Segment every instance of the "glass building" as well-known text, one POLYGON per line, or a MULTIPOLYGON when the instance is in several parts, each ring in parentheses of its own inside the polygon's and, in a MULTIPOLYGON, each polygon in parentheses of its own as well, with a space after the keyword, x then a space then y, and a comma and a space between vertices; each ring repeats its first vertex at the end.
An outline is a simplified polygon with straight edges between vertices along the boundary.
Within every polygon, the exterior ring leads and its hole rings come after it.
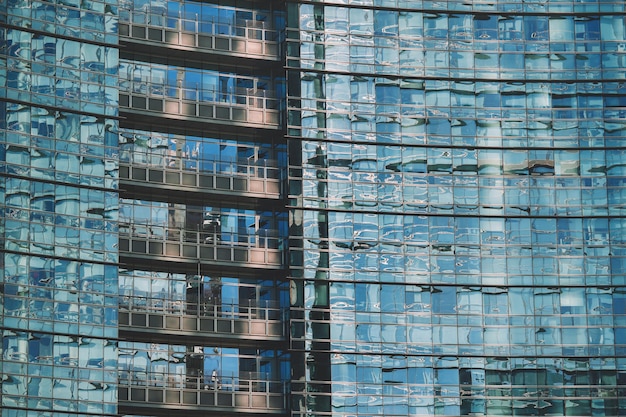
POLYGON ((288 217, 285 202, 287 156, 284 131, 285 81, 282 57, 285 22, 284 8, 264 1, 57 0, 53 1, 4 0, 0 5, 0 99, 2 215, 1 392, 0 416, 75 416, 172 415, 186 412, 189 416, 287 415, 290 366, 287 326, 289 305, 286 256, 288 217))
POLYGON ((52 409, 57 416, 96 415, 110 416, 117 414, 118 266, 118 214, 119 210, 117 166, 119 120, 118 87, 119 54, 116 1, 39 1, 5 0, 0 5, 0 200, 2 213, 0 223, 0 330, 2 337, 0 348, 1 416, 51 415, 52 409))
POLYGON ((293 416, 374 416, 617 416, 626 414, 624 214, 626 70, 625 2, 621 1, 503 1, 334 0, 313 2, 287 1, 287 132, 290 166, 290 271, 292 294, 291 324, 293 416))
POLYGON ((615 0, 440 1, 418 0, 177 0, 3 0, 0 4, 0 282, 0 417, 45 416, 278 416, 282 417, 529 416, 623 416, 626 410, 626 221, 626 3, 615 0))
POLYGON ((121 119, 119 132, 119 293, 118 410, 121 415, 170 415, 185 412, 195 416, 218 415, 286 415, 290 362, 287 343, 288 291, 286 264, 287 211, 283 200, 287 161, 283 124, 285 86, 280 37, 285 27, 284 10, 262 1, 158 1, 138 0, 119 3, 120 62, 118 87, 121 119))

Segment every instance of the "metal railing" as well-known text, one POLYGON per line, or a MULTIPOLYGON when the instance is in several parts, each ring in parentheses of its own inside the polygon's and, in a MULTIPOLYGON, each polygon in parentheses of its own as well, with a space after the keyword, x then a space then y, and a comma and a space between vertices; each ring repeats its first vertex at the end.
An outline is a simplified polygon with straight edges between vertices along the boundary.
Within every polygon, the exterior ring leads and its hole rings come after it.
POLYGON ((265 160, 251 161, 249 159, 225 161, 201 159, 193 159, 166 155, 150 154, 137 155, 132 153, 123 153, 120 165, 120 178, 154 184, 160 184, 225 190, 276 195, 280 195, 283 172, 278 166, 276 161, 265 160))
POLYGON ((151 241, 159 241, 171 243, 190 243, 198 245, 217 246, 232 246, 240 248, 281 249, 284 247, 284 238, 279 236, 278 230, 266 229, 260 229, 253 233, 237 232, 225 230, 214 232, 201 231, 150 223, 125 223, 121 222, 119 226, 119 232, 120 236, 129 237, 135 239, 151 241))
POLYGON ((138 223, 128 224, 121 223, 119 231, 119 248, 121 254, 158 257, 159 260, 172 260, 192 262, 224 262, 250 266, 280 268, 284 263, 285 237, 280 237, 277 230, 262 229, 250 234, 225 231, 216 232, 198 231, 180 228, 138 223))
POLYGON ((265 178, 278 179, 282 178, 282 171, 278 165, 278 161, 269 159, 260 159, 255 161, 251 158, 227 159, 214 159, 181 157, 172 155, 153 153, 137 153, 122 151, 120 157, 120 162, 135 166, 144 166, 172 170, 181 170, 187 172, 192 172, 214 174, 223 174, 253 176, 259 178, 265 178))
POLYGON ((161 13, 155 13, 133 10, 120 10, 120 34, 127 37, 176 45, 248 55, 275 60, 280 56, 280 43, 281 33, 274 29, 270 23, 263 21, 236 19, 238 20, 223 20, 198 16, 188 17, 181 14, 174 16, 161 13))
POLYGON ((250 372, 228 375, 207 375, 189 376, 182 374, 174 374, 120 369, 118 373, 118 391, 120 403, 141 403, 179 405, 179 406, 228 407, 255 409, 257 413, 272 414, 282 413, 287 407, 288 381, 269 380, 266 375, 250 372))
POLYGON ((134 96, 141 96, 149 98, 178 99, 188 102, 193 102, 212 103, 221 105, 247 107, 258 109, 270 109, 274 110, 279 108, 279 101, 276 97, 273 91, 269 90, 253 88, 235 87, 224 90, 216 88, 204 88, 197 86, 193 87, 175 86, 163 83, 153 83, 146 81, 132 80, 120 78, 120 93, 127 93, 134 96))
POLYGON ((237 303, 216 303, 208 301, 194 303, 180 300, 173 300, 158 298, 152 298, 120 295, 119 308, 120 311, 139 312, 172 316, 194 316, 224 318, 236 320, 247 320, 251 319, 266 320, 283 320, 285 316, 286 310, 276 306, 276 303, 267 301, 258 303, 251 300, 245 300, 247 304, 237 303))
POLYGON ((185 31, 210 35, 214 35, 240 37, 249 37, 253 39, 272 41, 277 41, 278 33, 273 27, 271 23, 266 21, 239 19, 231 19, 223 20, 209 16, 201 17, 197 14, 191 17, 186 16, 182 13, 174 15, 156 12, 148 12, 136 10, 126 10, 120 9, 119 22, 127 24, 150 26, 150 27, 185 31))
POLYGON ((133 109, 178 115, 241 122, 262 125, 278 126, 280 119, 280 101, 272 91, 252 88, 233 88, 226 91, 217 89, 178 87, 165 84, 159 84, 126 79, 120 81, 120 106, 133 109))
POLYGON ((285 381, 275 380, 269 379, 268 375, 257 372, 253 372, 227 373, 215 375, 210 374, 202 375, 202 371, 199 369, 200 375, 191 376, 180 374, 174 374, 163 372, 144 371, 136 370, 119 370, 118 375, 118 382, 120 386, 137 386, 188 389, 197 390, 195 389, 209 390, 263 393, 284 393, 285 381))

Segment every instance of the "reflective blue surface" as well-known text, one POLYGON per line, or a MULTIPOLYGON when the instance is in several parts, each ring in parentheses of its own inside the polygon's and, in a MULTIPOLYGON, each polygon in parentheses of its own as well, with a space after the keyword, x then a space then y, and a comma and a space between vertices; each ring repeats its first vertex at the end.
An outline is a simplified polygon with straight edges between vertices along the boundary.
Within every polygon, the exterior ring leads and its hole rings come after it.
POLYGON ((127 188, 119 202, 120 256, 126 263, 119 273, 120 331, 124 338, 119 351, 119 406, 122 414, 146 413, 146 407, 168 409, 196 415, 251 413, 255 415, 287 413, 290 369, 286 343, 286 319, 288 315, 288 289, 282 252, 286 250, 288 217, 280 200, 287 169, 286 145, 277 129, 284 100, 284 83, 277 62, 277 33, 284 25, 280 8, 260 2, 126 1, 120 12, 120 40, 126 46, 119 63, 120 110, 129 123, 120 122, 120 188, 127 188), (234 121, 241 131, 229 125, 234 121))
POLYGON ((530 415, 619 416, 626 407, 622 389, 625 379, 624 339, 625 285, 622 257, 624 126, 625 31, 623 2, 442 2, 394 1, 326 1, 313 4, 288 3, 288 41, 289 118, 290 152, 291 170, 292 237, 291 241, 292 305, 292 348, 304 351, 293 359, 296 414, 413 416, 530 415))
POLYGON ((117 414, 117 309, 118 215, 117 120, 107 118, 117 115, 117 80, 118 66, 116 1, 25 2, 11 0, 3 3, 0 11, 1 21, 10 25, 0 28, 0 38, 4 46, 0 51, 0 199, 1 218, 0 277, 0 324, 2 343, 0 362, 2 416, 45 415, 74 416, 86 414, 113 415, 117 414))

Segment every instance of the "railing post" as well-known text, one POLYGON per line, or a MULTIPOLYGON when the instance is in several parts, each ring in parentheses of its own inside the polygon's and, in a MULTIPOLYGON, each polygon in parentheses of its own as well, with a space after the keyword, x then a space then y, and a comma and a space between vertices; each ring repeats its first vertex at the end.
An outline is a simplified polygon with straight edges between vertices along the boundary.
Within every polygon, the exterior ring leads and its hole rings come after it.
POLYGON ((178 42, 180 45, 180 38, 183 26, 184 26, 182 18, 182 12, 180 9, 178 12, 178 17, 177 28, 178 38, 178 42))
MULTIPOLYGON (((196 88, 195 86, 196 92, 195 90, 194 105, 194 116, 199 116, 199 105, 201 100, 200 99, 200 91, 198 87, 198 85, 196 82, 196 88)), ((197 31, 196 34, 195 36, 197 36, 197 31)))
POLYGON ((231 313, 230 318, 230 331, 231 333, 235 333, 235 317, 236 319, 235 312, 235 302, 231 303, 230 312, 231 313))

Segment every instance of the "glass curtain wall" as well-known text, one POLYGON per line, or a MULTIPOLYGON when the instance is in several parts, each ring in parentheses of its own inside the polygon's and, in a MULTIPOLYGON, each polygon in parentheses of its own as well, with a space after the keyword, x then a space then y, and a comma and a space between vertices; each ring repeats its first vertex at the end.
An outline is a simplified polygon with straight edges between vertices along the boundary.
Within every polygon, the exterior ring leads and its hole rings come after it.
POLYGON ((284 84, 277 52, 265 46, 277 44, 276 33, 284 29, 283 14, 275 5, 260 1, 130 1, 125 2, 120 12, 120 32, 125 48, 120 55, 119 93, 131 95, 130 106, 121 106, 124 117, 119 130, 122 192, 120 203, 120 237, 130 242, 121 252, 125 268, 120 270, 120 331, 125 340, 120 346, 120 412, 125 415, 145 414, 150 408, 176 409, 194 416, 251 413, 281 413, 285 411, 284 392, 288 389, 289 361, 283 324, 288 311, 288 293, 282 254, 286 247, 287 215, 281 202, 287 160, 283 134, 277 123, 253 126, 254 116, 267 109, 277 112, 284 100, 284 84), (166 105, 180 102, 186 111, 174 111, 166 105), (133 106, 134 100, 147 100, 147 106, 133 106), (195 112, 196 108, 216 108, 215 112, 195 112), (152 106, 157 101, 166 106, 152 106))
POLYGON ((624 2, 456 2, 382 0, 329 2, 288 2, 287 58, 290 179, 290 234, 294 416, 570 415, 618 416, 626 407, 620 388, 626 382, 623 239, 624 169, 626 34, 624 2))
POLYGON ((117 0, 60 2, 7 0, 0 5, 0 184, 0 332, 0 412, 2 416, 46 415, 75 416, 87 414, 109 416, 117 415, 117 214, 118 210, 117 157, 117 85, 118 79, 117 0))

